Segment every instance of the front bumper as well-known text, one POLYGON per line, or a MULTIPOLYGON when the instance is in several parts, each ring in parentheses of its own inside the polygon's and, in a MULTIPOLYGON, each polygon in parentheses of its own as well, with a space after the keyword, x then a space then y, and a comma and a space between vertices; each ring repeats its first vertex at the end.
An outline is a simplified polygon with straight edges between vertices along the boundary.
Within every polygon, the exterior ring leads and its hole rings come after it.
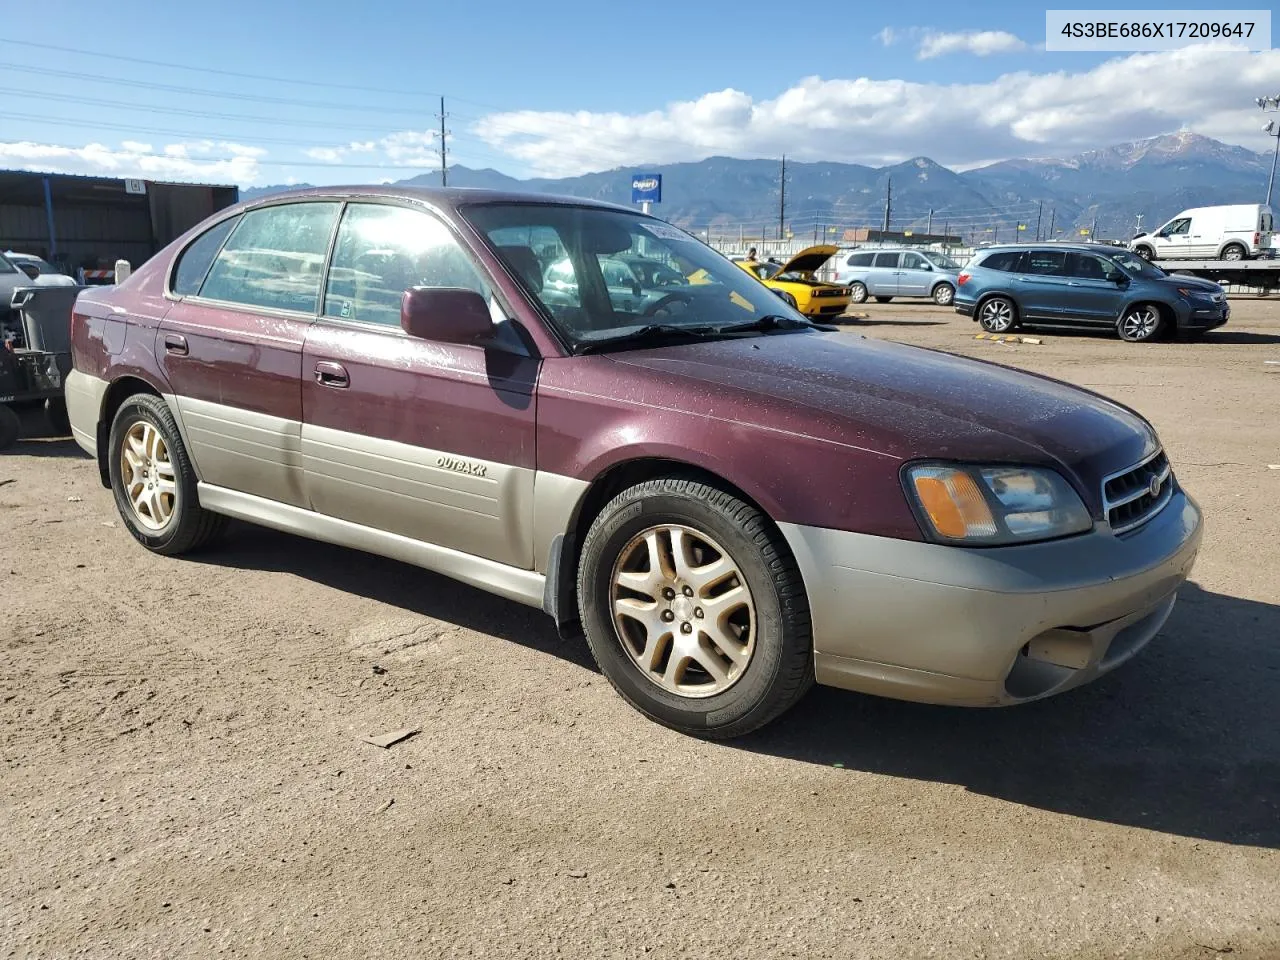
POLYGON ((1180 329, 1207 330, 1219 327, 1227 323, 1230 315, 1230 308, 1229 303, 1215 304, 1205 301, 1189 301, 1178 315, 1178 325, 1180 329))
POLYGON ((786 524, 780 525, 804 576, 812 613, 816 676, 819 683, 907 700, 970 706, 998 706, 1038 699, 1087 683, 1133 656, 1160 630, 1173 608, 1175 593, 1192 568, 1201 540, 1201 514, 1195 502, 1179 490, 1161 513, 1133 532, 1118 537, 1104 530, 1053 542, 999 548, 969 549, 786 524))

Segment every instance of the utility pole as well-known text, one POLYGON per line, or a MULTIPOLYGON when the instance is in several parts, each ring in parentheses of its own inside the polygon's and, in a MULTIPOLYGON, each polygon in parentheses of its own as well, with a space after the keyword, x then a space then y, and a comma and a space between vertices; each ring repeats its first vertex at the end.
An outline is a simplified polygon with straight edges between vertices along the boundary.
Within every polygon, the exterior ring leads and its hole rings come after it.
POLYGON ((440 111, 439 115, 440 123, 440 144, 439 149, 441 165, 441 169, 442 187, 447 186, 447 132, 445 127, 445 123, 447 115, 445 111, 445 99, 443 95, 440 98, 440 111))
POLYGON ((1090 231, 1089 239, 1092 243, 1096 241, 1097 216, 1095 212, 1095 214, 1090 231))
POLYGON ((1035 238, 1038 243, 1041 239, 1041 222, 1043 206, 1043 201, 1040 201, 1038 209, 1036 225, 1036 236, 1035 238))
POLYGON ((932 229, 933 209, 929 208, 928 217, 926 232, 926 236, 932 236, 932 229))
POLYGON ((784 234, 785 208, 786 168, 785 154, 782 155, 781 161, 780 184, 779 228, 778 238, 782 241, 784 234))
POLYGON ((1135 235, 1141 234, 1141 227, 1144 216, 1141 212, 1136 215, 1135 230, 1135 235))
POLYGON ((943 239, 943 244, 945 248, 946 244, 946 239, 949 235, 949 218, 944 222, 943 239))
POLYGON ((1054 224, 1056 212, 1056 206, 1051 209, 1051 217, 1048 234, 1046 239, 1052 239, 1054 230, 1054 224))
POLYGON ((881 241, 885 240, 885 235, 888 232, 891 218, 892 202, 892 181, 890 177, 887 183, 887 187, 884 216, 881 235, 881 241))

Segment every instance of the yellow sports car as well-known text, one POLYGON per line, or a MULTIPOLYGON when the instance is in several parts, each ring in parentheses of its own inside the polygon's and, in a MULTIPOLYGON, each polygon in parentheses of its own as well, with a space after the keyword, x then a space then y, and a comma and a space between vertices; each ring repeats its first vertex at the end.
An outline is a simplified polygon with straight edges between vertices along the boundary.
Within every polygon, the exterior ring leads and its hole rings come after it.
POLYGON ((786 299, 805 315, 812 317, 835 317, 845 312, 851 301, 850 288, 814 279, 814 275, 830 257, 837 253, 838 249, 835 245, 817 245, 802 250, 785 263, 753 261, 737 261, 738 266, 756 276, 767 286, 786 295, 786 299))

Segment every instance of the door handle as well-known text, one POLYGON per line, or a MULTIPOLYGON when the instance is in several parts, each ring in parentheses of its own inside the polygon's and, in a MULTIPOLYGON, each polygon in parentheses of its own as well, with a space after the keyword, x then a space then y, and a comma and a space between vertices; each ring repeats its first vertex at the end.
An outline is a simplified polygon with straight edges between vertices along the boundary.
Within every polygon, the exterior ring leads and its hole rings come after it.
POLYGON ((314 374, 316 380, 320 385, 337 388, 347 388, 349 384, 349 376, 347 371, 341 364, 327 361, 321 361, 316 363, 314 374))
POLYGON ((164 346, 166 352, 173 355, 184 356, 188 355, 189 349, 187 341, 185 337, 177 334, 165 334, 163 340, 164 346))

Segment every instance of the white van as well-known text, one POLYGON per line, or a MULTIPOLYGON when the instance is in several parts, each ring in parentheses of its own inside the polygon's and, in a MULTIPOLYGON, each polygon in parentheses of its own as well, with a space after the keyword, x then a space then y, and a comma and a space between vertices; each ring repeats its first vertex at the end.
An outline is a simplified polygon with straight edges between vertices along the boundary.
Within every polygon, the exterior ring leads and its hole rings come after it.
POLYGON ((1134 237, 1128 244, 1131 250, 1148 260, 1179 259, 1204 259, 1239 260, 1253 258, 1270 247, 1273 227, 1272 208, 1262 204, 1238 204, 1188 209, 1180 213, 1157 230, 1134 237))

